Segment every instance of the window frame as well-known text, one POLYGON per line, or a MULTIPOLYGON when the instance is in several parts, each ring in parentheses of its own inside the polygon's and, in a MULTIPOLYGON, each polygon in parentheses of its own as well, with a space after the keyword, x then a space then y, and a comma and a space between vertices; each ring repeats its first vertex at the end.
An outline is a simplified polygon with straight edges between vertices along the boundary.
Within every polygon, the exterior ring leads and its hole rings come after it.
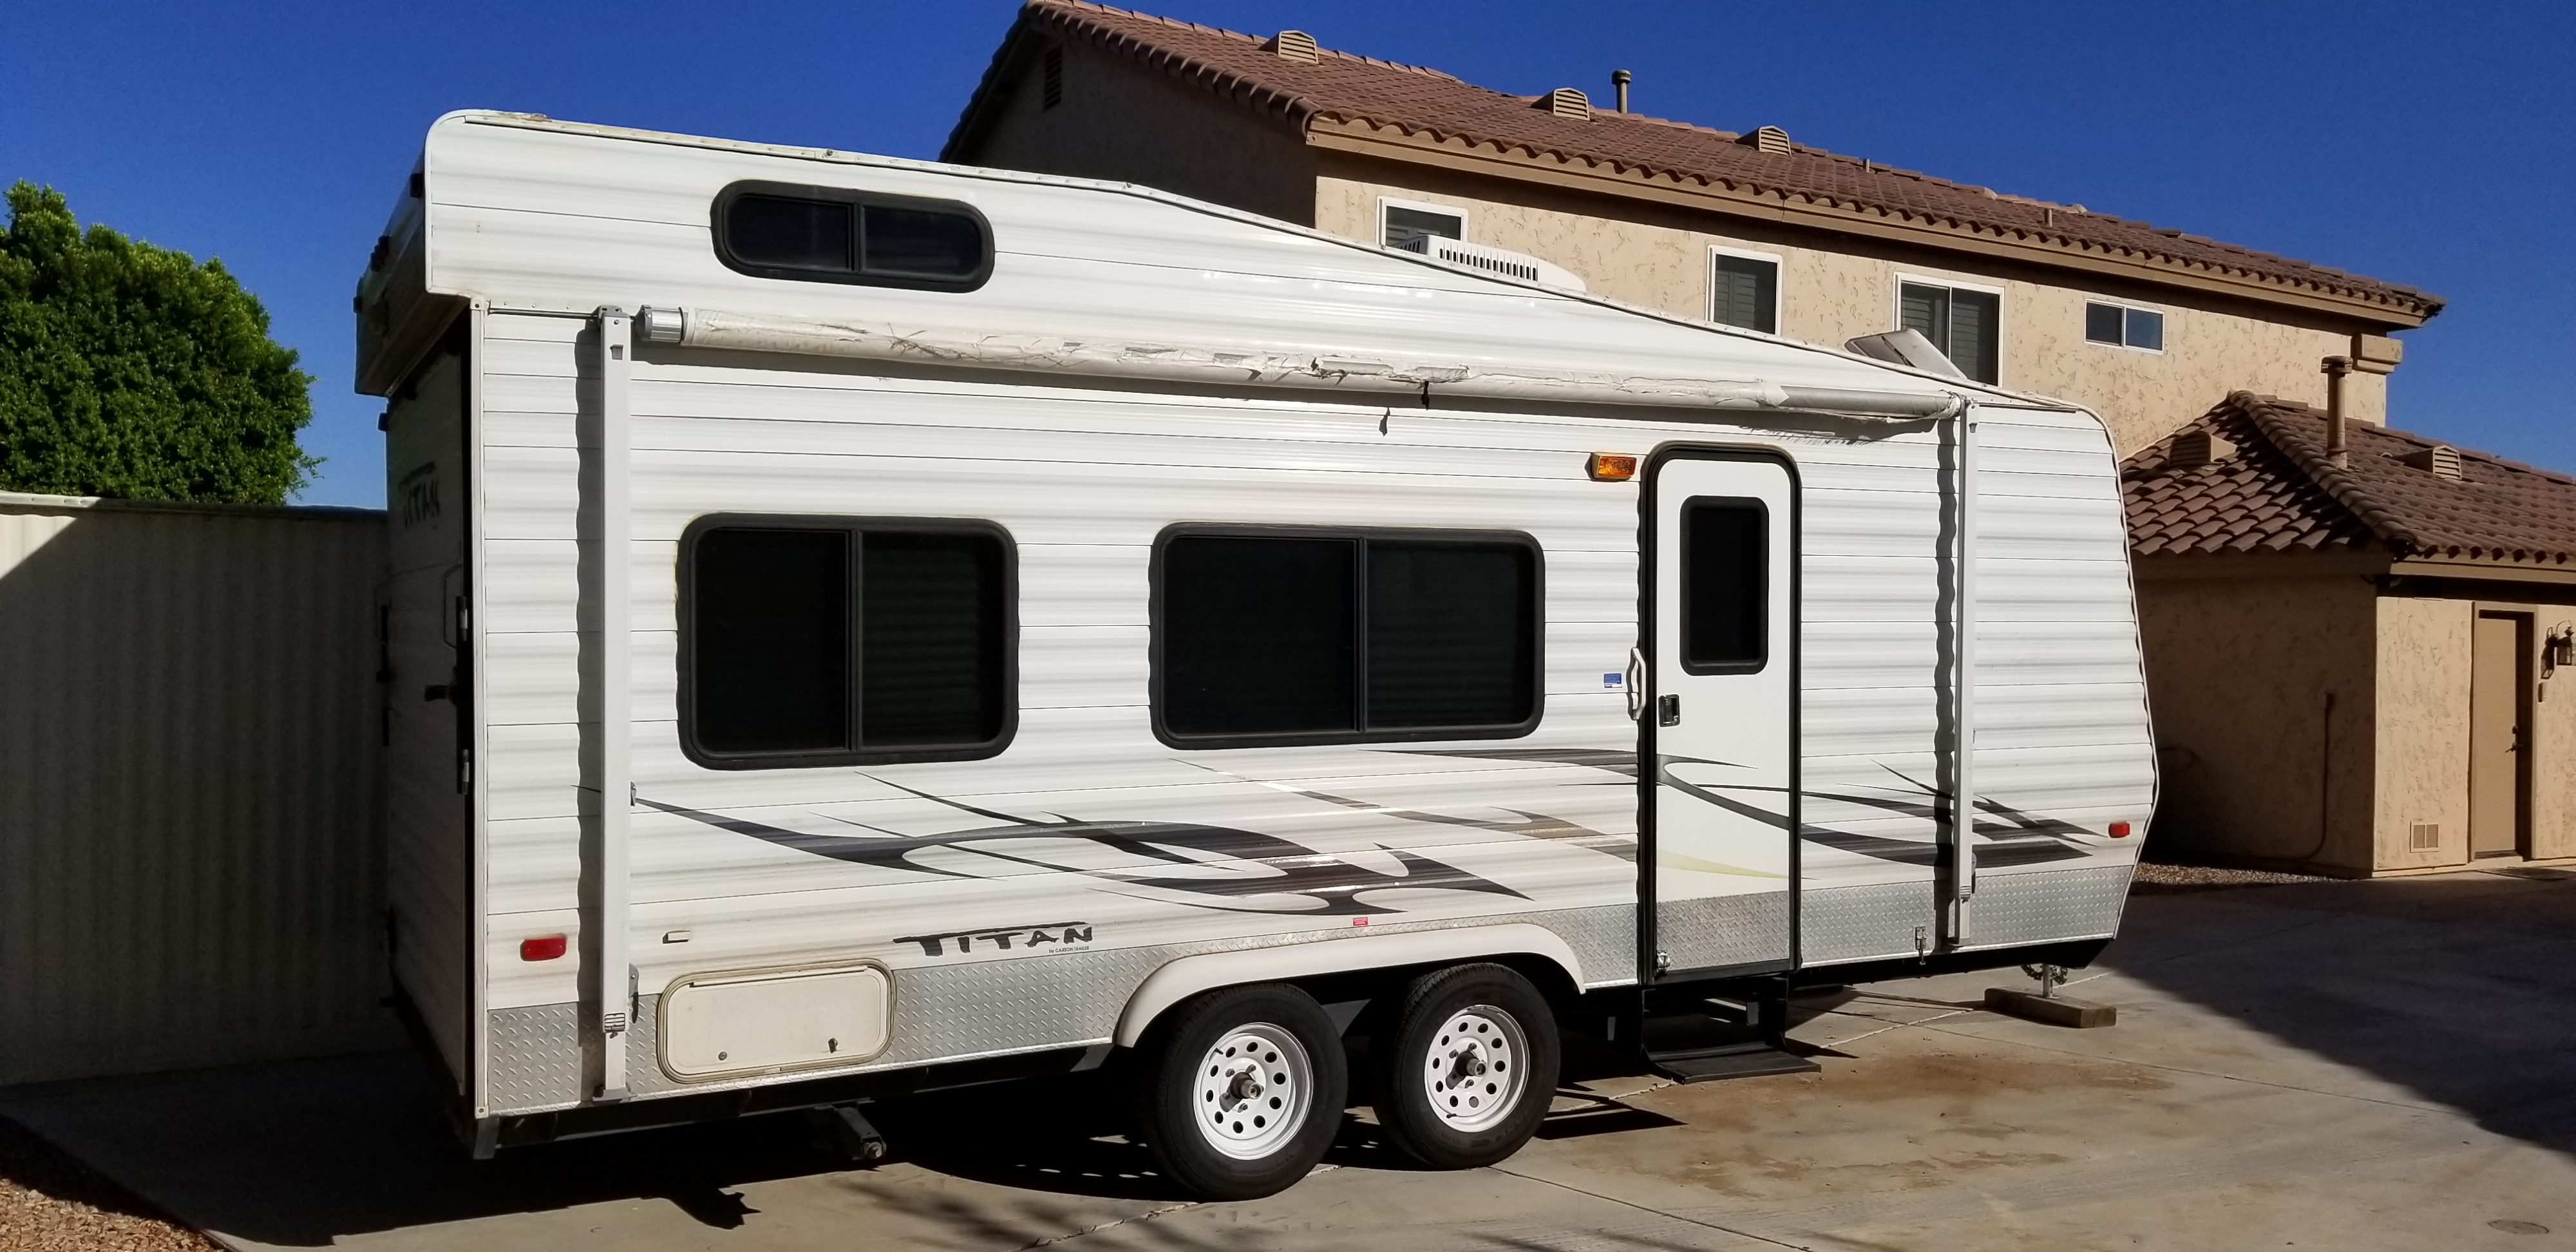
POLYGON ((1380 196, 1376 215, 1376 242, 1378 247, 1390 250, 1400 250, 1386 243, 1387 231, 1388 209, 1395 208, 1454 217, 1459 221, 1459 242, 1467 242, 1472 219, 1468 210, 1458 206, 1380 196))
POLYGON ((1149 715, 1154 736, 1167 747, 1183 750, 1519 738, 1534 733, 1545 717, 1548 631, 1545 548, 1533 535, 1519 530, 1203 522, 1184 522, 1168 525, 1154 538, 1149 564, 1149 715), (1388 730, 1310 731, 1207 735, 1174 733, 1166 721, 1166 580, 1168 548, 1178 538, 1344 539, 1361 544, 1361 559, 1354 563, 1354 606, 1356 718, 1364 723, 1367 716, 1368 618, 1366 545, 1370 540, 1519 547, 1529 554, 1531 706, 1528 715, 1518 723, 1459 727, 1408 727, 1388 730))
POLYGON ((2163 337, 2163 325, 2168 318, 2167 310, 2130 302, 2085 295, 2083 301, 2087 314, 2095 306, 2117 309, 2122 313, 2122 334, 2119 342, 2108 342, 2091 338, 2088 332, 2083 341, 2094 347, 2109 348, 2162 356, 2166 350, 2163 346, 2148 348, 2127 342, 2127 315, 2134 312, 2152 314, 2158 318, 2160 344, 2163 337))
MULTIPOLYGON (((1948 277, 1899 271, 1896 275, 1891 294, 1889 327, 1892 331, 1904 328, 1903 290, 1908 284, 1974 292, 1993 296, 1996 301, 1996 378, 1992 380, 1977 380, 1970 374, 1968 381, 1996 387, 2007 387, 2008 366, 2012 317, 2008 315, 2008 294, 2004 286, 1948 277)), ((1949 350, 1943 345, 1935 345, 1947 356, 1949 350)))
POLYGON ((677 736, 684 756, 702 768, 727 771, 838 767, 988 759, 1008 749, 1018 730, 1020 621, 1017 545, 1009 529, 990 519, 822 514, 715 513, 695 517, 681 534, 676 561, 677 736), (696 729, 696 558, 698 542, 709 532, 722 529, 835 531, 849 535, 852 561, 847 595, 849 711, 853 738, 863 717, 865 685, 864 538, 867 533, 963 534, 989 536, 1001 544, 1001 716, 995 737, 978 743, 869 750, 863 743, 856 749, 735 752, 708 749, 698 741, 696 729))
POLYGON ((1729 245, 1711 244, 1705 274, 1707 289, 1703 315, 1710 323, 1755 333, 1780 336, 1785 308, 1785 263, 1782 255, 1729 245), (1717 261, 1719 257, 1765 262, 1773 267, 1773 285, 1770 314, 1774 329, 1767 331, 1720 321, 1716 316, 1716 284, 1717 261))
POLYGON ((998 248, 993 226, 975 205, 964 201, 857 189, 759 180, 740 180, 727 185, 716 194, 711 206, 712 247, 719 261, 732 271, 756 278, 960 293, 979 290, 994 272, 998 248), (730 232, 730 212, 735 203, 748 195, 849 204, 853 212, 852 270, 842 271, 759 264, 742 259, 734 249, 730 232), (973 219, 983 240, 979 264, 972 273, 956 278, 872 272, 865 269, 864 216, 869 205, 951 213, 973 219))

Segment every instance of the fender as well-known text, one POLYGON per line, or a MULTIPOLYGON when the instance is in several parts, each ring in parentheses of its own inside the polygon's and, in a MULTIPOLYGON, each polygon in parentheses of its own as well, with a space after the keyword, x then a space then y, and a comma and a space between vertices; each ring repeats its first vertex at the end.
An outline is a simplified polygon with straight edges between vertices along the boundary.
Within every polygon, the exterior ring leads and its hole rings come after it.
POLYGON ((1118 1046, 1133 1048, 1162 1011, 1192 996, 1222 987, 1399 966, 1470 960, 1503 955, 1533 955, 1555 962, 1577 988, 1586 986, 1581 965, 1570 945, 1553 931, 1531 923, 1503 923, 1377 934, 1361 933, 1344 938, 1181 957, 1159 967, 1136 988, 1120 1018, 1113 1038, 1118 1046))

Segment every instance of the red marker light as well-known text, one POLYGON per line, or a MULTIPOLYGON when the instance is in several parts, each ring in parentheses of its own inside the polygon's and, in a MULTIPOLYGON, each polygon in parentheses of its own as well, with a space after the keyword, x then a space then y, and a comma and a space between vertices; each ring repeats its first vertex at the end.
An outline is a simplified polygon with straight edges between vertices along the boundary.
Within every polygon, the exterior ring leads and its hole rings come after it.
POLYGON ((567 939, 564 934, 525 938, 520 945, 520 955, 523 961, 533 962, 554 960, 564 956, 567 950, 567 939))
POLYGON ((2127 838, 2131 833, 2131 824, 2125 821, 2110 823, 2108 831, 2109 836, 2113 838, 2127 838))
POLYGON ((1368 919, 1364 916, 1358 916, 1351 919, 1351 925, 1357 927, 1362 927, 1368 925, 1368 919))

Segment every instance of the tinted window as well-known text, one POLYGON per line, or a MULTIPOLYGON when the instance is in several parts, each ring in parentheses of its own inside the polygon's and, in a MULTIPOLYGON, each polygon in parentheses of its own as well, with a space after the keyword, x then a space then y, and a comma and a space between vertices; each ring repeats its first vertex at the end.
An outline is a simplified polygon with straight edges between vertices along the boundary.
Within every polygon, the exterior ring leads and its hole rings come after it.
POLYGON ((729 237, 736 255, 753 264, 824 270, 847 270, 851 267, 852 205, 764 196, 743 196, 733 204, 729 237))
POLYGON ((1903 327, 1919 331, 1970 379, 1988 383, 1999 382, 2000 298, 1996 294, 1906 282, 1900 289, 1900 322, 1903 327))
POLYGON ((1372 729, 1516 724, 1532 712, 1535 648, 1531 551, 1522 545, 1418 544, 1374 540, 1367 544, 1367 715, 1372 729))
POLYGON ((1712 321, 1776 334, 1777 264, 1770 261, 1719 254, 1713 264, 1712 321))
POLYGON ((2123 337, 2123 310, 2120 306, 2094 303, 2087 303, 2085 313, 2085 335, 2088 341, 2109 344, 2120 344, 2123 337))
POLYGON ((731 268, 760 277, 961 291, 979 287, 990 273, 993 253, 988 225, 976 210, 962 202, 835 188, 769 183, 740 183, 728 188, 717 198, 715 241, 719 255, 731 268))
POLYGON ((683 741, 702 763, 728 768, 984 756, 998 750, 1010 731, 1012 621, 1010 556, 1007 539, 992 527, 895 519, 795 520, 793 524, 699 524, 684 544, 683 741))
POLYGON ((1696 497, 1684 504, 1680 560, 1684 585, 1681 598, 1682 662, 1690 673, 1747 673, 1761 670, 1766 658, 1768 545, 1766 508, 1757 500, 1696 497))
POLYGON ((1292 737, 1301 742, 1520 732, 1537 714, 1539 572, 1535 549, 1523 542, 1348 536, 1181 535, 1167 541, 1161 555, 1156 628, 1159 713, 1172 737, 1226 740, 1292 737))
POLYGON ((1431 237, 1463 239, 1463 216, 1432 212, 1389 205, 1384 208, 1383 246, 1414 251, 1427 251, 1427 239, 1431 237))
POLYGON ((994 535, 891 531, 865 534, 862 564, 862 745, 877 748, 984 742, 999 735, 1003 715, 1003 551, 994 535))
POLYGON ((1170 541, 1164 554, 1162 620, 1164 718, 1171 732, 1181 735, 1233 735, 1355 730, 1355 543, 1347 539, 1186 537, 1170 541))
POLYGON ((2126 346, 2161 351, 2163 314, 2150 310, 2126 309, 2124 321, 2126 346))
POLYGON ((694 551, 693 608, 697 739, 708 750, 729 753, 827 752, 845 747, 848 734, 848 536, 837 531, 722 529, 701 536, 694 551))
POLYGON ((983 264, 983 236, 980 222, 956 213, 906 209, 872 204, 865 208, 864 267, 872 273, 961 278, 972 274, 983 264))

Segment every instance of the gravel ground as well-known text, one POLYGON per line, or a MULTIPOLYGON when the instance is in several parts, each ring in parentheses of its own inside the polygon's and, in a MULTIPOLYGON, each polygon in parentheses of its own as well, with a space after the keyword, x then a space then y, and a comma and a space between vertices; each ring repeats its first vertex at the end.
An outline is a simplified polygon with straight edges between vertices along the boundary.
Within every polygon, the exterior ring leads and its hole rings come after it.
POLYGON ((2322 876, 2282 872, 2142 862, 2138 865, 2133 880, 2132 895, 2176 894, 2254 886, 2350 881, 2322 876))
POLYGON ((121 1252, 218 1252, 217 1246, 192 1229, 169 1221, 109 1180, 74 1161, 17 1125, 0 1119, 0 1252, 88 1252, 97 1248, 121 1252))

